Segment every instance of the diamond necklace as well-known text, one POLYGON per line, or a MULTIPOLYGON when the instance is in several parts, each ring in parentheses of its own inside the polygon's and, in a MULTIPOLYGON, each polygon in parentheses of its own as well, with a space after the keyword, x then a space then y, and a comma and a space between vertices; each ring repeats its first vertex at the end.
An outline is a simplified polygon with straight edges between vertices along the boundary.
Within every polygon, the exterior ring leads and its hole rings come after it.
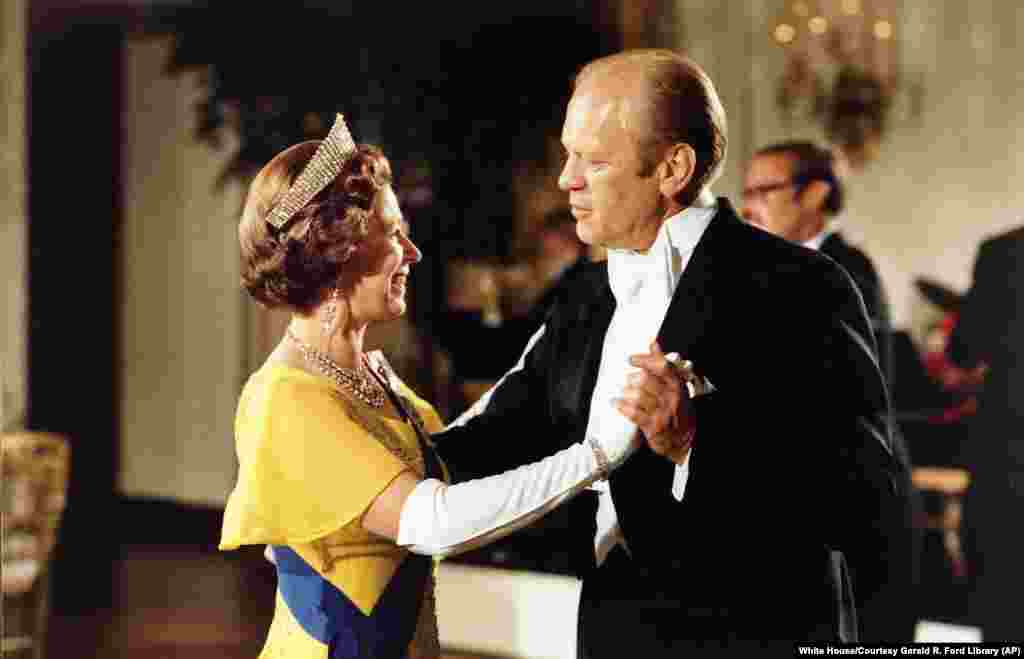
POLYGON ((341 366, 326 355, 318 351, 295 336, 289 327, 286 332, 286 336, 295 344, 305 360, 326 376, 348 391, 361 401, 374 408, 382 408, 385 403, 385 393, 374 377, 366 372, 365 357, 361 369, 350 369, 341 366))

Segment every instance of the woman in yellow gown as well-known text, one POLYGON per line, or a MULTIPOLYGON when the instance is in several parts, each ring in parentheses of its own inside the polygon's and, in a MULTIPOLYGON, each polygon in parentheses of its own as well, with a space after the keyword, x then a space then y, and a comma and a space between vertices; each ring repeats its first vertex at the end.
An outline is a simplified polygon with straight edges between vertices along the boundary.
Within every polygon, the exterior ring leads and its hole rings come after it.
POLYGON ((245 544, 267 544, 279 574, 275 613, 261 657, 409 659, 440 656, 433 602, 434 558, 475 547, 513 531, 579 492, 620 464, 636 446, 637 438, 614 442, 589 439, 531 465, 503 474, 449 486, 444 468, 432 450, 429 433, 442 429, 437 413, 397 378, 380 353, 364 353, 363 340, 369 323, 394 319, 406 311, 405 290, 410 269, 422 256, 408 237, 391 182, 390 164, 378 148, 354 143, 340 115, 327 138, 291 146, 268 163, 251 184, 239 228, 244 287, 266 307, 289 310, 293 316, 284 338, 260 369, 249 378, 240 397, 235 427, 239 474, 225 511, 220 548, 230 550, 245 544))

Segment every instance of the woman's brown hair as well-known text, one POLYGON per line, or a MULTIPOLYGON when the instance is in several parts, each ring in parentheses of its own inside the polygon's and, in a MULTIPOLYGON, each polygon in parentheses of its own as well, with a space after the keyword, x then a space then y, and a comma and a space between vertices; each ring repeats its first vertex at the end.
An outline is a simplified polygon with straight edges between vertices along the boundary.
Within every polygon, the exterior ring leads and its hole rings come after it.
POLYGON ((259 172, 250 185, 239 226, 241 254, 241 283, 252 297, 268 308, 284 308, 307 314, 322 301, 326 292, 337 283, 343 267, 360 241, 367 235, 374 202, 381 189, 391 184, 391 164, 378 147, 361 144, 334 181, 298 212, 283 231, 277 231, 266 220, 270 212, 286 193, 312 157, 321 142, 316 140, 299 143, 278 154, 259 172))

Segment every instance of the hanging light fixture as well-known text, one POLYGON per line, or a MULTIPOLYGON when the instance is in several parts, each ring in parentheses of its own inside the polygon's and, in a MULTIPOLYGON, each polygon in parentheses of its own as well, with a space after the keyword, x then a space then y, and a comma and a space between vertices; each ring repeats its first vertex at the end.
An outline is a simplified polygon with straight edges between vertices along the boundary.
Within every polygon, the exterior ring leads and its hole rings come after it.
POLYGON ((900 94, 913 94, 917 91, 901 77, 898 62, 898 0, 796 0, 788 3, 772 26, 772 38, 787 54, 786 66, 777 91, 777 101, 783 116, 790 120, 813 120, 819 122, 829 140, 842 152, 853 167, 861 168, 876 156, 889 122, 892 107, 900 94))

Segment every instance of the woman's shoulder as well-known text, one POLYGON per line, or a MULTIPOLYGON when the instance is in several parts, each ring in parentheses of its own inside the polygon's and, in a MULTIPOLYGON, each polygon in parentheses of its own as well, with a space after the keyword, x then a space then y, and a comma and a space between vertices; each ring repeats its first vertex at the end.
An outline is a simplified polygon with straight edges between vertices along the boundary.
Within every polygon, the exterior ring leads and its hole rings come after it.
POLYGON ((257 390, 276 395, 321 395, 330 394, 330 384, 323 376, 315 375, 296 367, 280 362, 267 362, 258 370, 251 375, 245 388, 257 390))
POLYGON ((255 406, 269 406, 279 404, 287 404, 289 400, 301 403, 310 399, 331 398, 333 388, 325 378, 282 363, 268 362, 250 376, 243 388, 240 399, 242 405, 255 406))
POLYGON ((251 375, 244 387, 239 400, 235 426, 237 436, 257 436, 266 438, 275 435, 280 430, 301 428, 305 432, 312 432, 320 428, 332 434, 342 431, 353 431, 357 425, 349 408, 344 402, 343 397, 326 378, 281 363, 267 363, 251 375))

